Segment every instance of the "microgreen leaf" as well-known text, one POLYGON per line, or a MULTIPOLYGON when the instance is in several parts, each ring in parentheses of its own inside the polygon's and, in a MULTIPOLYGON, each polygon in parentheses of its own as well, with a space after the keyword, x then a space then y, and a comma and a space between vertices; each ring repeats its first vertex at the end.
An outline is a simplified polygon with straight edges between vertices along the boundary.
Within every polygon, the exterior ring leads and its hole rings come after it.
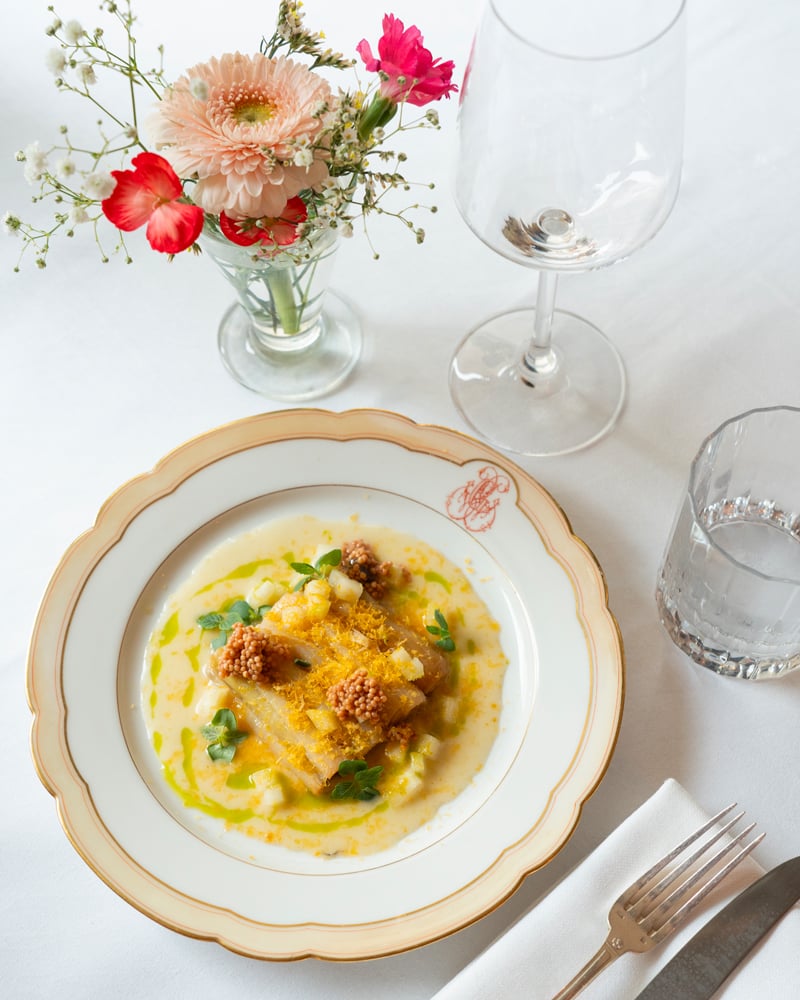
POLYGON ((340 564, 342 556, 341 549, 333 549, 321 555, 313 565, 306 562, 290 562, 291 568, 302 575, 302 579, 294 586, 293 591, 301 591, 312 579, 321 579, 326 576, 329 569, 340 564))
POLYGON ((338 767, 338 773, 343 776, 353 776, 353 781, 340 782, 334 786, 331 792, 331 797, 336 800, 353 799, 365 801, 379 796, 380 792, 375 786, 383 771, 383 767, 379 765, 369 768, 365 760, 343 760, 338 767))
POLYGON ((456 648, 446 619, 441 610, 437 608, 434 612, 434 618, 438 625, 427 625, 426 628, 429 633, 439 637, 434 645, 448 652, 453 652, 456 648))
POLYGON ((249 736, 248 732, 238 729, 235 714, 229 709, 219 709, 214 715, 210 723, 201 727, 200 733, 208 743, 207 752, 210 758, 215 761, 229 762, 233 759, 237 747, 249 736))
POLYGON ((337 566, 341 563, 342 555, 341 549, 333 549, 319 557, 315 562, 314 567, 317 571, 321 571, 324 567, 328 566, 333 567, 337 566))
POLYGON ((343 776, 351 775, 367 769, 367 765, 366 761, 359 759, 348 759, 340 762, 338 766, 338 773, 343 776))
POLYGON ((308 563, 300 562, 292 562, 290 565, 292 569, 299 573, 310 576, 315 575, 315 567, 308 563))
POLYGON ((308 669, 312 666, 310 662, 304 659, 298 657, 293 660, 294 664, 304 669, 308 669))
POLYGON ((226 644, 230 632, 236 624, 250 625, 259 622, 270 605, 254 608, 246 601, 242 599, 237 599, 225 610, 207 613, 199 616, 196 620, 198 625, 204 630, 219 630, 220 634, 212 639, 211 648, 217 649, 226 644))

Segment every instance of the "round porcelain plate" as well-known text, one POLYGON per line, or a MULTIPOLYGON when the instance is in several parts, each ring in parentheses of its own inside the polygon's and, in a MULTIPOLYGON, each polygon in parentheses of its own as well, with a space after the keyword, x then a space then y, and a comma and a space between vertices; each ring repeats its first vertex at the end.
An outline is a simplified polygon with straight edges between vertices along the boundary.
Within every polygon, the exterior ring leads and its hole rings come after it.
POLYGON ((527 474, 487 446, 449 429, 419 425, 391 413, 363 409, 338 413, 303 408, 266 414, 221 427, 176 449, 151 472, 126 484, 102 507, 94 527, 69 548, 49 585, 35 626, 28 666, 28 690, 34 717, 32 747, 41 779, 58 801, 59 816, 73 845, 102 879, 131 904, 170 928, 254 957, 359 959, 387 955, 430 942, 468 925, 507 898, 527 874, 547 863, 562 848, 609 763, 621 720, 624 684, 621 642, 599 566, 551 496, 527 474), (320 858, 256 842, 181 804, 163 781, 144 726, 140 692, 145 641, 166 598, 205 552, 222 540, 270 519, 300 512, 342 520, 356 513, 362 523, 387 524, 426 540, 459 565, 470 565, 474 585, 499 623, 508 660, 499 735, 479 777, 427 824, 390 849, 360 858, 320 858))

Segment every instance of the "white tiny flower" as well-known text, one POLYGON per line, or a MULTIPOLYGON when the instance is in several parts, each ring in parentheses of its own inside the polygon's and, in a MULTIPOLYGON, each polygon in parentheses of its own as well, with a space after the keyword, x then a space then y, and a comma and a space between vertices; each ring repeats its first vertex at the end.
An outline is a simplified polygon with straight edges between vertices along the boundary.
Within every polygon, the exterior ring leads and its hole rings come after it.
POLYGON ((78 21, 73 19, 67 22, 64 28, 64 36, 66 41, 72 45, 77 45, 81 38, 84 34, 84 30, 82 26, 78 21))
POLYGON ((348 221, 349 222, 344 222, 340 229, 342 237, 347 238, 347 239, 352 238, 354 232, 352 224, 348 221))
POLYGON ((295 153, 293 157, 293 162, 296 166, 303 167, 309 167, 313 164, 314 158, 313 150, 307 147, 303 148, 299 148, 295 153))
POLYGON ((83 83, 87 86, 93 85, 98 81, 95 73, 94 66, 90 63, 83 63, 78 66, 77 71, 79 77, 83 83))
POLYGON ((205 80, 195 77, 190 80, 189 85, 189 90, 193 97, 204 102, 208 100, 209 93, 208 86, 205 80))
POLYGON ((67 156, 58 161, 55 168, 57 175, 63 179, 66 179, 75 174, 77 168, 74 162, 67 156))
POLYGON ((66 60, 62 48, 54 49, 48 50, 45 57, 46 66, 55 76, 59 76, 63 72, 66 67, 66 60))
POLYGON ((90 197, 95 200, 101 200, 108 197, 112 192, 116 185, 115 179, 108 173, 102 173, 94 172, 87 175, 83 183, 83 188, 90 197))
POLYGON ((10 212, 7 211, 4 215, 2 221, 5 230, 8 235, 17 235, 21 225, 21 220, 10 212))
POLYGON ((428 109, 425 114, 425 116, 429 123, 434 126, 438 126, 440 121, 438 112, 434 109, 428 109))
POLYGON ((40 179, 47 169, 47 154, 40 150, 38 141, 27 146, 23 152, 25 165, 24 172, 25 179, 31 184, 40 179))
POLYGON ((89 221, 89 217, 85 207, 82 205, 76 204, 72 206, 69 212, 69 221, 74 225, 84 223, 89 221))

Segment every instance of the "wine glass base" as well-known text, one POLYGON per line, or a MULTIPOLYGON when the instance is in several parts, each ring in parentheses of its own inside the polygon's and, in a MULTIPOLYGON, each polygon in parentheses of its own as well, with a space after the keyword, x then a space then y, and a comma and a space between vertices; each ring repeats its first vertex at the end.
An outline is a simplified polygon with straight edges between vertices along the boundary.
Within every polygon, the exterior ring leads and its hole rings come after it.
POLYGON ((242 386, 277 401, 305 401, 327 394, 343 383, 360 358, 363 339, 359 318, 351 307, 334 293, 328 290, 322 312, 320 336, 300 349, 294 350, 289 343, 284 350, 266 350, 254 334, 246 309, 235 303, 224 315, 219 328, 218 347, 225 368, 242 386))
POLYGON ((523 455, 542 457, 571 453, 598 441, 613 428, 625 402, 626 382, 624 366, 615 348, 596 327, 572 313, 556 310, 553 315, 552 346, 557 366, 551 373, 532 375, 521 363, 533 330, 535 309, 527 308, 495 316, 468 334, 456 350, 451 363, 449 381, 452 397, 461 415, 483 437, 500 448, 523 455))

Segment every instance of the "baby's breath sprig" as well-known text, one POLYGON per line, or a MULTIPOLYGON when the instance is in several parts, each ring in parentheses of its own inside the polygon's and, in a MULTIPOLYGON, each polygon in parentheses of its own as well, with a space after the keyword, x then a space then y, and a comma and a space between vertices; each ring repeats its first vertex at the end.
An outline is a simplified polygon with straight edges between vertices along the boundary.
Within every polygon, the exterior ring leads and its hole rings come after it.
POLYGON ((310 68, 328 67, 338 69, 346 69, 355 65, 354 60, 346 58, 343 54, 323 46, 325 38, 324 32, 309 32, 305 26, 302 0, 282 0, 279 6, 276 29, 270 38, 263 37, 259 50, 271 59, 285 46, 289 52, 297 52, 313 57, 310 68))

